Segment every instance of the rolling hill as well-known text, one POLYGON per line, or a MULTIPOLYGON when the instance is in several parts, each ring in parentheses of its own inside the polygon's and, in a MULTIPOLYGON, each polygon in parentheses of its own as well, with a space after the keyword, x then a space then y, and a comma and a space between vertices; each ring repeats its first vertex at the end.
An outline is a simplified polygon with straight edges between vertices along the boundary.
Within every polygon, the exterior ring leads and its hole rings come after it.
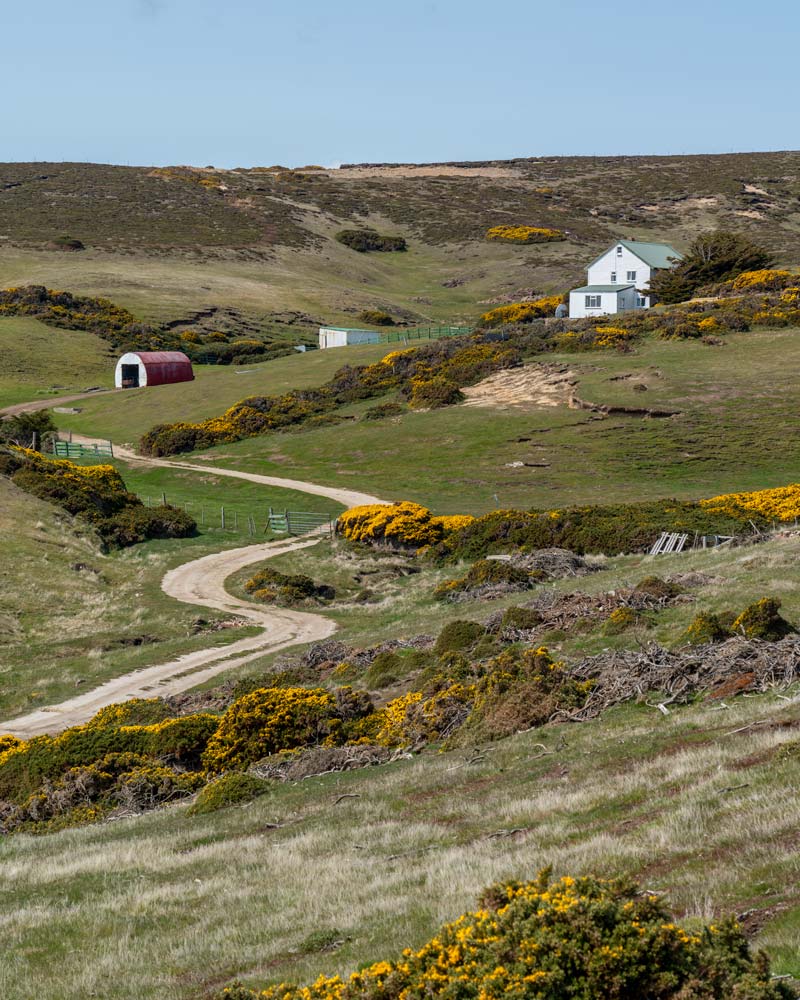
POLYGON ((356 316, 365 308, 386 309, 400 321, 471 320, 490 302, 515 300, 531 292, 560 290, 581 280, 585 263, 618 235, 671 241, 680 249, 699 231, 718 226, 745 231, 769 246, 783 265, 800 262, 800 152, 678 157, 548 158, 425 165, 352 165, 337 170, 268 168, 233 170, 130 167, 66 163, 0 164, 0 286, 36 283, 80 293, 107 296, 147 321, 192 323, 200 312, 235 309, 241 321, 261 328, 309 332, 317 322, 357 325, 356 316), (356 253, 334 240, 336 232, 357 225, 406 237, 407 253, 356 253), (566 232, 566 241, 529 246, 507 246, 485 240, 488 228, 505 224, 547 226, 566 232), (63 234, 83 242, 83 251, 52 249, 63 234))

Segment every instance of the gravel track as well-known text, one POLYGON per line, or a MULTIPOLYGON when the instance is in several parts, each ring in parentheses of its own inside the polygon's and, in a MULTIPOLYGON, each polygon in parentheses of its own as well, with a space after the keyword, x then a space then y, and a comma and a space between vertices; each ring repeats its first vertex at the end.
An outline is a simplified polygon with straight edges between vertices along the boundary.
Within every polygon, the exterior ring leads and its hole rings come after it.
MULTIPOLYGON (((178 693, 200 684, 222 672, 292 645, 325 639, 335 631, 337 625, 323 615, 261 606, 236 598, 226 591, 224 583, 229 576, 249 564, 318 544, 326 528, 302 537, 251 545, 206 555, 166 572, 161 587, 168 596, 185 603, 211 608, 244 618, 263 629, 259 634, 225 646, 194 651, 164 663, 140 669, 110 680, 90 690, 56 705, 43 708, 0 724, 0 733, 10 733, 21 738, 56 732, 86 722, 104 706, 134 698, 147 698, 178 693)), ((115 455, 127 461, 142 464, 181 468, 209 474, 228 476, 328 497, 347 506, 381 502, 378 498, 355 491, 216 467, 138 456, 126 449, 115 447, 115 455)))

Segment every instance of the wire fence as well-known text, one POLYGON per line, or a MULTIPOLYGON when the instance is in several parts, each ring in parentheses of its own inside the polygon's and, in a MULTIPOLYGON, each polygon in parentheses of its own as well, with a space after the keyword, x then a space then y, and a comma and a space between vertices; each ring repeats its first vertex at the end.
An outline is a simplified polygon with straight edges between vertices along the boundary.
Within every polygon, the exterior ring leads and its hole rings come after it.
POLYGON ((269 533, 297 536, 324 528, 332 537, 335 527, 336 515, 330 513, 288 510, 277 511, 272 506, 259 509, 248 506, 243 509, 241 504, 219 504, 202 500, 180 500, 163 492, 156 496, 139 494, 143 503, 149 507, 168 505, 184 510, 196 520, 199 529, 205 533, 219 532, 254 537, 269 533))

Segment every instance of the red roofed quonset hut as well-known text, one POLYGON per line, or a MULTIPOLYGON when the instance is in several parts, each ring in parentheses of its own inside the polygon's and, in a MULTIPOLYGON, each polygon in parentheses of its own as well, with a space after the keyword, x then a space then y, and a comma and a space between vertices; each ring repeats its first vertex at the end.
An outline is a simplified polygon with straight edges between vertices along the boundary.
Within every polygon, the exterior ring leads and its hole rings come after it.
POLYGON ((194 380, 191 361, 183 352, 173 351, 161 351, 159 352, 128 352, 119 359, 115 373, 115 387, 120 388, 132 388, 168 384, 194 380))

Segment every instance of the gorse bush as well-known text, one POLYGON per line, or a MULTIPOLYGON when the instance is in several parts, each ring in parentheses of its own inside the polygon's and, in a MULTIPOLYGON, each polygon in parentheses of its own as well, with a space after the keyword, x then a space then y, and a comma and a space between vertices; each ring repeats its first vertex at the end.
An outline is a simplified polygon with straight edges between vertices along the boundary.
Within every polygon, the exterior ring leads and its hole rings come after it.
POLYGON ((559 294, 544 297, 528 302, 513 303, 508 305, 500 306, 481 315, 479 322, 481 326, 490 328, 505 325, 530 322, 535 319, 553 316, 557 307, 564 302, 564 296, 559 294))
POLYGON ((439 542, 449 534, 471 523, 475 519, 467 515, 444 517, 436 517, 426 507, 407 501, 391 504, 379 504, 361 505, 345 511, 337 520, 336 532, 351 541, 390 545, 401 548, 418 548, 439 542))
POLYGON ((0 473, 9 476, 14 484, 24 491, 56 505, 69 513, 86 521, 92 526, 107 547, 122 548, 151 538, 184 538, 196 533, 196 522, 186 512, 167 505, 154 508, 145 508, 138 496, 129 492, 118 472, 110 465, 79 466, 67 460, 49 459, 34 451, 15 447, 0 451, 0 473))
POLYGON ((309 601, 332 600, 335 596, 335 589, 325 584, 318 584, 311 578, 303 574, 288 574, 266 567, 247 580, 244 586, 246 591, 258 600, 267 603, 300 603, 309 601))
POLYGON ((473 564, 464 577, 444 581, 434 590, 434 597, 441 600, 453 599, 462 594, 477 596, 491 590, 497 594, 530 589, 538 579, 545 577, 541 571, 530 572, 512 565, 508 562, 492 559, 481 559, 473 564))
POLYGON ((365 309, 360 312, 357 317, 359 321, 367 323, 374 326, 391 326, 395 325, 395 321, 389 313, 379 309, 365 309))
POLYGON ((477 909, 442 927, 431 940, 417 950, 407 949, 393 961, 381 961, 353 973, 346 979, 321 975, 312 985, 300 987, 285 982, 258 992, 235 985, 222 990, 218 1000, 425 1000, 436 997, 458 1000, 666 1000, 787 1000, 796 994, 786 983, 772 980, 765 955, 752 955, 742 929, 731 919, 687 931, 675 923, 659 899, 629 881, 592 876, 552 878, 547 868, 532 882, 507 882, 493 885, 484 892, 477 909))
POLYGON ((203 787, 188 810, 190 815, 204 815, 231 806, 251 801, 267 793, 271 787, 269 782, 246 773, 232 772, 223 775, 203 787))
POLYGON ((499 225, 491 228, 485 233, 488 240, 520 244, 530 244, 565 240, 565 234, 559 230, 543 227, 536 227, 521 225, 499 225))

